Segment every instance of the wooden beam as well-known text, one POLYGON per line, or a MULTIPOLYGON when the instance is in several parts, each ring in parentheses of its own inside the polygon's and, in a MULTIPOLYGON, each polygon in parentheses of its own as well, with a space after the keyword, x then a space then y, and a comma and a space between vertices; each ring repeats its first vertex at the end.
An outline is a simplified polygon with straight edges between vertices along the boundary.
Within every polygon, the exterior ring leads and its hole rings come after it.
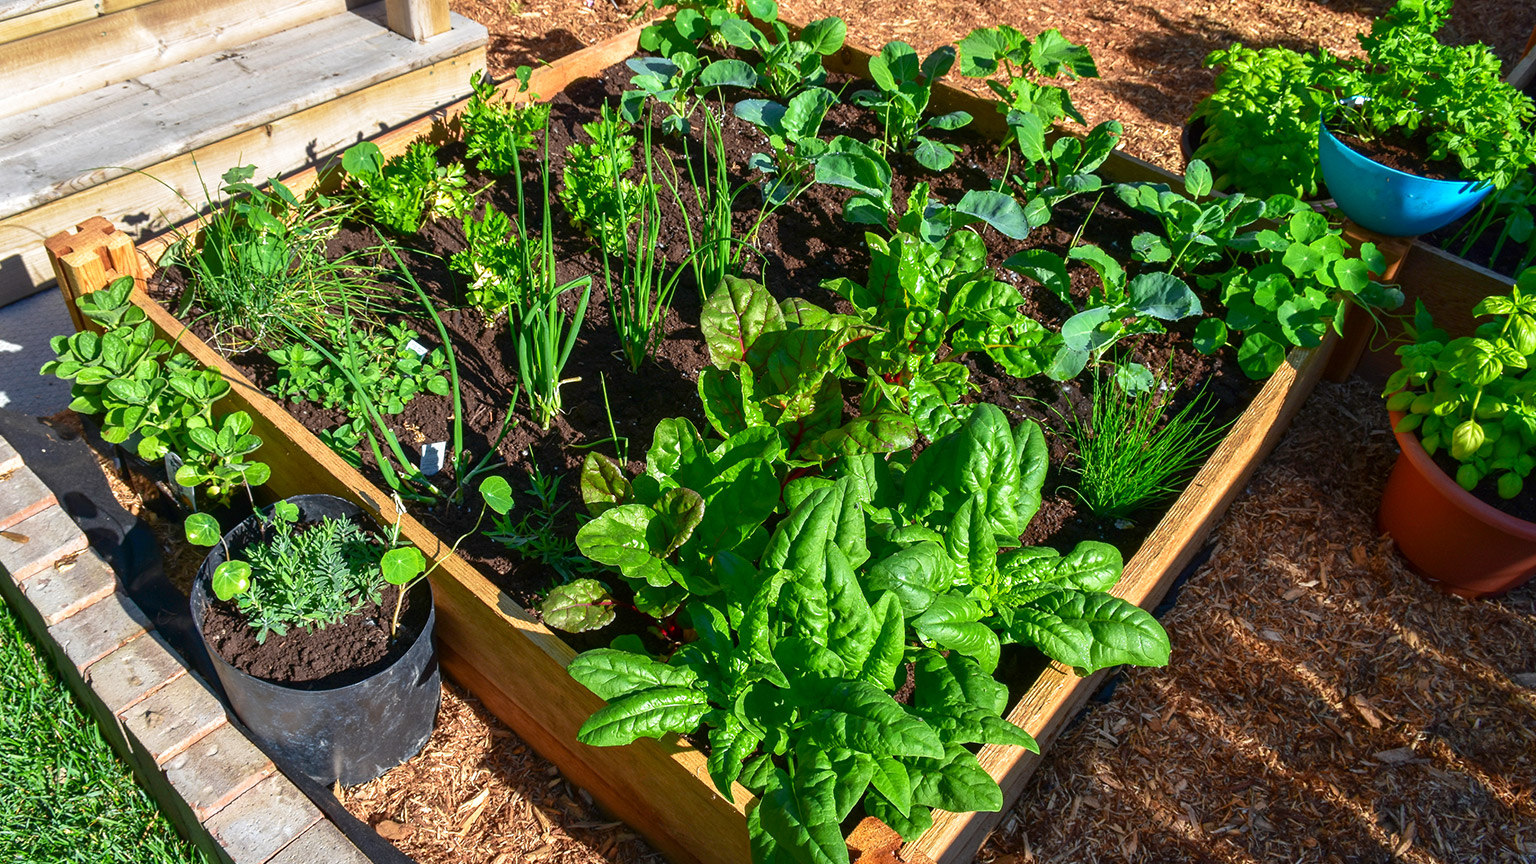
POLYGON ((425 41, 448 30, 450 25, 448 0, 386 0, 389 28, 395 32, 419 42, 425 41))
POLYGON ((348 0, 267 0, 258 4, 244 0, 159 0, 8 43, 0 53, 0 80, 7 84, 0 92, 0 118, 94 90, 191 59, 227 49, 332 15, 347 12, 348 0))
POLYGON ((83 221, 74 233, 66 231, 54 235, 45 242, 45 248, 66 306, 76 330, 101 329, 85 319, 78 308, 78 300, 85 295, 103 289, 121 277, 132 276, 140 289, 144 286, 144 274, 140 259, 132 239, 106 220, 98 216, 83 221))
POLYGON ((98 15, 96 0, 75 0, 71 2, 0 21, 0 43, 6 43, 94 18, 98 15))

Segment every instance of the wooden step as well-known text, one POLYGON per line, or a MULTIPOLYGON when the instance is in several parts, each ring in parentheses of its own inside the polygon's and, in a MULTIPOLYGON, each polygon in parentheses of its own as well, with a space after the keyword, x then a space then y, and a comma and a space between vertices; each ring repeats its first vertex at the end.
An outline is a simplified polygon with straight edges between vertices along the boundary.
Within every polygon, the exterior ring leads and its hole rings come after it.
POLYGON ((0 56, 0 118, 9 116, 223 50, 232 50, 244 44, 342 12, 359 2, 351 0, 155 0, 6 43, 0 56))
POLYGON ((468 94, 471 72, 484 68, 485 27, 455 15, 447 32, 420 44, 385 29, 385 2, 377 2, 247 44, 0 120, 0 284, 0 305, 25 296, 52 278, 47 262, 37 256, 38 240, 97 214, 137 230, 162 230, 205 204, 203 186, 216 193, 220 174, 236 164, 257 164, 259 178, 294 171, 328 157, 357 139, 407 122, 468 94))

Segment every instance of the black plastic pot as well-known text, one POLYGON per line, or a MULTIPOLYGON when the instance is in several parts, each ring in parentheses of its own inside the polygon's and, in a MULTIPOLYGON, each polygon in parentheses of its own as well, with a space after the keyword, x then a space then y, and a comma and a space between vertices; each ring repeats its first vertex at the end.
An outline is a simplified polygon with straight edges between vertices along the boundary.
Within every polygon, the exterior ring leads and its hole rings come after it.
MULTIPOLYGON (((410 647, 390 665, 360 681, 329 689, 302 689, 257 678, 235 668, 209 643, 202 627, 209 604, 212 572, 225 558, 225 545, 233 553, 261 539, 263 523, 254 515, 235 527, 206 557, 191 590, 191 612, 196 632, 207 648, 215 672, 234 711, 267 753, 323 784, 355 785, 373 779, 421 751, 431 734, 441 694, 438 658, 432 638, 436 612, 429 608, 426 621, 410 647)), ((326 518, 351 518, 362 513, 354 504, 330 495, 303 495, 286 499, 299 508, 301 521, 310 522, 326 518)), ((430 586, 423 583, 413 590, 426 591, 430 603, 430 586)))

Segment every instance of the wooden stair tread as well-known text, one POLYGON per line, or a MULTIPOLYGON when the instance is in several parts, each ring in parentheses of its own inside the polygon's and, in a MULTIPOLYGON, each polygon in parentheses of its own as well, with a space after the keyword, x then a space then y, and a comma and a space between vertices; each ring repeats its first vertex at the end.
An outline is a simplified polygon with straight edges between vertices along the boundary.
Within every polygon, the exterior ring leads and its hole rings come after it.
MULTIPOLYGON (((454 14, 450 31, 418 44, 385 28, 385 2, 375 3, 39 108, 0 119, 0 209, 0 217, 12 215, 138 169, 147 168, 182 153, 484 45, 488 34, 483 26, 454 14)), ((228 166, 208 166, 210 189, 228 166)))
POLYGON ((72 2, 72 0, 0 0, 0 20, 4 20, 41 11, 72 2))

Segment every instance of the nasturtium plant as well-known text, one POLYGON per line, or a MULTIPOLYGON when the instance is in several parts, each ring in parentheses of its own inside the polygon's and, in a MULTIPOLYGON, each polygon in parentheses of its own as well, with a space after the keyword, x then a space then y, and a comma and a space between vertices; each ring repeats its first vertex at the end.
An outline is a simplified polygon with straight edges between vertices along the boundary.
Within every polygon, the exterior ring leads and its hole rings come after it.
POLYGON ((934 83, 945 75, 954 64, 957 55, 952 46, 943 46, 922 60, 910 44, 898 40, 889 43, 869 61, 869 74, 877 88, 855 92, 852 97, 854 104, 873 109, 881 128, 882 144, 886 150, 899 153, 911 152, 917 162, 932 171, 943 172, 954 163, 957 146, 925 135, 928 130, 950 131, 969 125, 973 118, 967 111, 955 111, 931 117, 926 114, 934 83))
POLYGON ((1414 342, 1397 349, 1403 366, 1389 378, 1383 394, 1389 409, 1406 415, 1396 425, 1397 433, 1417 433, 1424 450, 1431 455, 1445 450, 1459 465, 1454 479, 1465 489, 1472 492, 1485 478, 1494 477, 1498 494, 1505 500, 1519 495, 1536 464, 1536 371, 1531 371, 1536 349, 1536 268, 1524 270, 1508 295, 1487 296, 1473 308, 1474 315, 1493 318, 1478 326, 1473 336, 1452 339, 1436 326, 1420 300, 1412 330, 1414 342))

